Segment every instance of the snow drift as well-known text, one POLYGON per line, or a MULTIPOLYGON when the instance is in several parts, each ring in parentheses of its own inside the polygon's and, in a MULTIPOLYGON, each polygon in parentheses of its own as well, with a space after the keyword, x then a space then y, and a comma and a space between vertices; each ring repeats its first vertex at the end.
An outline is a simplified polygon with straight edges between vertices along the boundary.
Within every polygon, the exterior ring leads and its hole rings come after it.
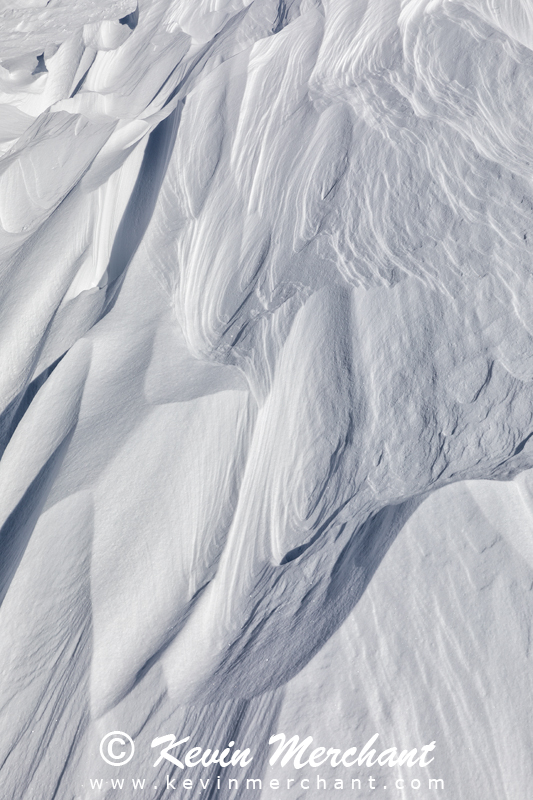
MULTIPOLYGON (((371 670, 370 641, 416 680, 424 673, 440 700, 416 695, 417 710, 383 712, 381 725, 424 727, 464 737, 480 700, 466 676, 458 677, 458 704, 470 709, 452 720, 442 697, 457 654, 485 673, 485 691, 519 703, 507 682, 529 658, 520 620, 529 601, 510 598, 515 572, 529 592, 533 562, 529 531, 533 509, 526 470, 533 466, 533 276, 531 258, 533 191, 533 16, 526 2, 470 0, 285 0, 156 0, 2 3, 0 25, 1 438, 1 481, 2 780, 6 797, 93 797, 88 782, 100 765, 97 742, 109 729, 141 736, 183 730, 206 741, 253 740, 259 749, 293 708, 306 676, 327 668, 344 696, 355 697, 354 678, 339 679, 355 658, 363 692, 390 691, 387 677, 371 670), (501 551, 502 626, 509 629, 509 655, 476 650, 472 616, 492 606, 481 589, 475 601, 460 578, 465 529, 483 554, 486 532, 478 511, 485 509, 501 551), (376 612, 374 627, 361 610, 371 597, 385 615, 400 607, 411 620, 430 597, 432 626, 457 631, 457 642, 433 662, 376 612), (416 578, 394 566, 393 553, 403 553, 416 578), (449 508, 448 497, 458 528, 448 542, 449 508), (507 678, 486 665, 503 657, 507 678), (432 508, 434 538, 421 532, 432 508), (416 537, 429 556, 421 568, 416 537), (351 647, 331 650, 343 635, 351 647)), ((484 767, 448 764, 445 775, 454 797, 519 796, 532 770, 489 759, 484 767)), ((478 721, 487 754, 508 728, 518 753, 528 753, 527 720, 514 727, 503 714, 500 728, 478 721)), ((531 698, 531 682, 520 677, 521 697, 531 698)), ((216 796, 242 796, 245 789, 224 789, 216 796)), ((143 764, 152 772, 152 754, 147 746, 143 764)), ((361 700, 357 729, 367 724, 361 700)), ((105 797, 123 796, 108 785, 105 797)))

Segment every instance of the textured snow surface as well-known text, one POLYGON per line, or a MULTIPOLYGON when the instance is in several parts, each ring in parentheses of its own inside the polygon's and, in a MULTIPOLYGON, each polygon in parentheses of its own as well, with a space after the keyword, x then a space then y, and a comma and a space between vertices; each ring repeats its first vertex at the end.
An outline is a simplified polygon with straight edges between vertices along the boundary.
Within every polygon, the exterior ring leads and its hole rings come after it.
POLYGON ((360 792, 333 790, 334 770, 321 769, 328 788, 271 789, 267 778, 293 775, 268 763, 270 734, 313 736, 317 746, 359 747, 378 731, 384 748, 438 743, 429 777, 444 779, 446 793, 391 788, 402 768, 375 768, 382 796, 495 800, 527 798, 533 785, 531 627, 533 593, 533 198, 533 5, 524 0, 139 0, 0 0, 0 449, 0 676, 0 792, 8 800, 141 797, 141 791, 90 788, 91 778, 148 777, 149 797, 276 798, 377 797, 364 779, 360 792), (240 766, 225 771, 222 789, 215 789, 216 768, 192 776, 193 789, 168 792, 165 777, 184 778, 167 760, 154 769, 153 737, 172 733, 204 748, 250 747, 263 790, 247 791, 240 766), (127 731, 136 741, 135 763, 107 768, 97 749, 109 731, 127 731))

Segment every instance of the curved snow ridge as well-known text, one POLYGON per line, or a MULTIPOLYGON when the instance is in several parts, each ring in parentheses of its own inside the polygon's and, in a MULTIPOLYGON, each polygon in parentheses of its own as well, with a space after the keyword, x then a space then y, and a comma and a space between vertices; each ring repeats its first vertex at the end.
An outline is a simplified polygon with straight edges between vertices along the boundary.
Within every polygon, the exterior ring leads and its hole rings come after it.
MULTIPOLYGON (((116 265, 117 240, 124 236, 121 220, 133 212, 128 200, 145 205, 142 214, 149 220, 152 204, 134 195, 143 189, 141 169, 148 138, 165 119, 172 116, 200 78, 217 70, 220 64, 248 51, 256 40, 272 34, 277 25, 291 22, 295 12, 289 8, 232 7, 216 8, 179 5, 180 14, 231 14, 214 37, 203 44, 195 44, 174 20, 177 4, 159 1, 142 3, 135 9, 131 4, 85 8, 83 18, 57 3, 49 11, 23 7, 7 14, 3 35, 9 39, 10 25, 28 28, 25 46, 0 66, 6 82, 0 99, 9 110, 1 119, 4 154, 0 159, 1 202, 0 213, 0 246, 8 271, 16 262, 18 270, 31 270, 26 255, 39 240, 58 236, 56 217, 70 216, 72 229, 86 229, 87 219, 84 209, 90 209, 89 242, 83 254, 72 259, 58 286, 64 305, 84 293, 114 282, 127 263, 127 259, 116 265), (114 39, 106 34, 115 23, 124 35, 114 39), (64 15, 76 29, 65 39, 64 15), (31 35, 44 37, 34 51, 31 35), (79 189, 90 194, 85 201, 79 198, 79 189), (56 44, 48 41, 57 30, 56 44)), ((8 289, 5 302, 20 315, 24 296, 8 289)), ((7 405, 20 389, 20 375, 16 386, 10 384, 1 391, 7 405)), ((108 301, 95 303, 101 309, 108 301)), ((27 350, 23 358, 34 358, 27 350)))

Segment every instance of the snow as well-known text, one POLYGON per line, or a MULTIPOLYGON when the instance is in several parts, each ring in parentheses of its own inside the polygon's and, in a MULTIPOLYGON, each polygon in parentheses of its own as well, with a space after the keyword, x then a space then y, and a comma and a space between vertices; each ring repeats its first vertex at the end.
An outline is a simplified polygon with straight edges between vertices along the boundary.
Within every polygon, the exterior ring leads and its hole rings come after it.
POLYGON ((131 780, 145 779, 153 798, 176 797, 374 797, 371 779, 388 797, 516 798, 526 796, 532 779, 530 633, 533 550, 533 283, 531 266, 533 17, 527 2, 471 0, 177 0, 24 2, 0 6, 1 487, 0 688, 2 788, 6 798, 136 797, 131 780), (419 749, 435 741, 430 766, 322 767, 301 772, 270 763, 269 737, 282 733, 344 752, 379 736, 379 748, 419 749), (252 766, 180 767, 151 748, 153 740, 172 734, 200 750, 250 747, 252 766), (118 730, 134 738, 136 755, 125 766, 108 765, 99 753, 103 737, 118 730))

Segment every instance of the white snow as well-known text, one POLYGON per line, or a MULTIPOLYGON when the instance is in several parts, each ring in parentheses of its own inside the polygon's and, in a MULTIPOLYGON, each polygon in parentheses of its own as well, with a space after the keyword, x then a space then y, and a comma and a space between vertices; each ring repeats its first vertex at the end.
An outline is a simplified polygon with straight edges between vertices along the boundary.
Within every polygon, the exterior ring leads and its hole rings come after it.
POLYGON ((532 785, 530 626, 533 573, 533 262, 533 14, 523 0, 200 0, 30 1, 0 2, 0 377, 1 423, 0 785, 6 798, 135 797, 107 782, 99 792, 90 781, 145 778, 155 799, 170 796, 165 779, 193 781, 174 796, 289 798, 374 797, 366 768, 342 774, 332 766, 299 777, 268 761, 271 734, 312 736, 316 747, 358 748, 378 732, 381 748, 435 746, 431 768, 376 767, 374 777, 386 797, 522 798, 532 785), (216 790, 217 768, 194 767, 184 775, 151 749, 151 740, 171 733, 198 748, 250 747, 253 767, 229 766, 216 790), (99 741, 110 731, 126 731, 135 741, 135 758, 120 769, 101 760, 99 741), (428 778, 444 780, 444 790, 428 788, 428 778), (261 790, 246 787, 246 777, 263 781, 261 790))

